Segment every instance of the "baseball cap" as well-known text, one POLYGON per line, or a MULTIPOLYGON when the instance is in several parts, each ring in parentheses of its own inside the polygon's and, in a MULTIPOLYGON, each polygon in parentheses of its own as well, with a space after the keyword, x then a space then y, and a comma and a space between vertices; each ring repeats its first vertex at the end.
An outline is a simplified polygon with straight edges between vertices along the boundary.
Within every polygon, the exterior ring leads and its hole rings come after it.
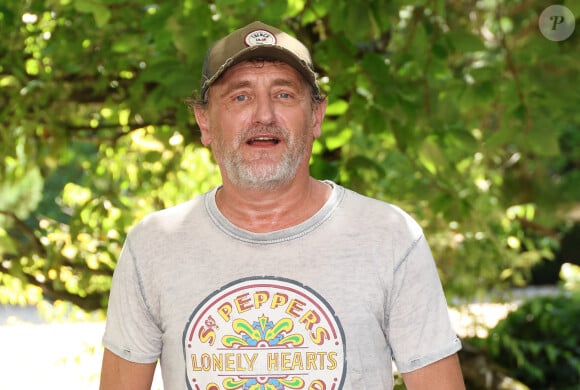
POLYGON ((262 58, 279 60, 293 66, 311 85, 317 94, 319 91, 316 74, 313 69, 312 61, 309 51, 300 41, 281 30, 258 21, 252 23, 233 32, 216 42, 207 52, 202 70, 201 91, 201 98, 205 97, 208 89, 230 67, 244 61, 256 58, 262 58))

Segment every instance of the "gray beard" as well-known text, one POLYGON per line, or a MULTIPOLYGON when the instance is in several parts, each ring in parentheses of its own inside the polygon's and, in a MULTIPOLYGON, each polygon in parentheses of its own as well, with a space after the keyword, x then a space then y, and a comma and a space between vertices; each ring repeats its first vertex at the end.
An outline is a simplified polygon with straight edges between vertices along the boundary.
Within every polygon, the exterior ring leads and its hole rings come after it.
MULTIPOLYGON (((300 165, 306 152, 306 141, 303 136, 297 140, 290 140, 285 136, 283 131, 277 131, 281 138, 287 142, 288 148, 279 162, 264 162, 261 155, 254 160, 250 161, 244 160, 236 150, 230 151, 226 157, 222 159, 222 165, 228 178, 234 185, 248 189, 259 190, 274 190, 290 183, 296 175, 300 165)), ((240 139, 237 144, 244 142, 240 139)), ((266 151, 263 157, 267 157, 266 151)), ((245 134, 243 138, 247 137, 245 134)))
POLYGON ((259 159, 250 162, 242 160, 238 154, 232 158, 224 162, 224 168, 229 178, 233 184, 250 189, 273 190, 289 183, 295 176, 302 159, 297 153, 285 153, 281 161, 277 163, 264 163, 259 159))

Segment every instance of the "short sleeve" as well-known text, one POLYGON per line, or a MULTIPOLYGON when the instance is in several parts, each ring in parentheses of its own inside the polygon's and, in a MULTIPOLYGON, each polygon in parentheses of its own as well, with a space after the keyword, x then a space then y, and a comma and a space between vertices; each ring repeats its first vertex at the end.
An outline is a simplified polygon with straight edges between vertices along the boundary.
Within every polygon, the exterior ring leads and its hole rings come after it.
POLYGON ((421 235, 408 253, 395 268, 392 296, 387 316, 388 330, 388 337, 396 365, 400 372, 409 372, 433 363, 454 353, 461 349, 461 343, 454 331, 450 322, 447 304, 437 270, 429 247, 423 235, 421 235))
POLYGON ((138 269, 136 260, 133 256, 128 238, 123 248, 114 272, 107 313, 105 332, 103 339, 103 346, 119 356, 134 363, 153 363, 160 357, 162 346, 162 335, 152 316, 143 293, 142 280, 138 269))

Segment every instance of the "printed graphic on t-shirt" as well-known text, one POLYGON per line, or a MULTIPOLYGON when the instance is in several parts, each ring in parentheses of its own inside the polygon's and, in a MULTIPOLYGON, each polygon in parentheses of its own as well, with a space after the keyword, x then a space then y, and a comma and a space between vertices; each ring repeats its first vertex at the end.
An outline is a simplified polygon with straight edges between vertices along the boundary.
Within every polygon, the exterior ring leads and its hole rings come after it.
POLYGON ((327 302, 313 290, 294 281, 273 277, 256 277, 236 281, 215 292, 201 303, 192 314, 184 332, 184 348, 188 388, 194 390, 242 389, 247 390, 280 390, 287 389, 338 390, 342 388, 346 371, 345 341, 340 322, 327 302))

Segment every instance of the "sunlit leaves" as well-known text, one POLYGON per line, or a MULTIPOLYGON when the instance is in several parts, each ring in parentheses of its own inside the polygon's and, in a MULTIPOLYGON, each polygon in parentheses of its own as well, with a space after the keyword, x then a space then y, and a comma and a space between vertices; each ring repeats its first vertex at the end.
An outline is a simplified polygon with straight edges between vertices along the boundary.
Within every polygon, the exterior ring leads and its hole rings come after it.
POLYGON ((20 279, 6 273, 0 273, 0 304, 5 305, 24 305, 38 302, 43 298, 41 289, 30 284, 25 283, 20 279))
MULTIPOLYGON (((3 180, 0 183, 0 210, 9 212, 19 218, 25 219, 29 216, 31 211, 37 207, 42 197, 43 179, 40 170, 36 167, 27 166, 23 161, 18 161, 10 158, 6 158, 5 167, 5 171, 0 174, 3 180)), ((0 221, 6 221, 6 220, 0 213, 0 221)))
POLYGON ((63 193, 63 201, 65 206, 74 208, 81 206, 87 203, 92 197, 92 193, 90 189, 82 187, 76 184, 72 183, 68 183, 65 187, 63 193))
POLYGON ((580 266, 570 263, 565 263, 562 267, 560 272, 561 278, 565 283, 564 287, 569 290, 574 292, 580 293, 580 266))

